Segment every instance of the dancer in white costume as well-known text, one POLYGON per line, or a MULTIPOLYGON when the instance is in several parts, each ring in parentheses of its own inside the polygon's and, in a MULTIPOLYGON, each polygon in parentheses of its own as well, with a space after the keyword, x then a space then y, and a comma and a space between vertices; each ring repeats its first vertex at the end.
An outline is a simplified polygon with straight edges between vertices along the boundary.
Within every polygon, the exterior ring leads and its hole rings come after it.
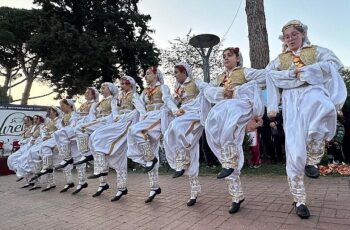
POLYGON ((71 153, 70 147, 70 143, 73 139, 75 142, 75 126, 80 125, 79 127, 84 124, 89 122, 95 119, 95 115, 93 115, 96 106, 98 102, 99 97, 99 93, 97 89, 93 87, 88 87, 85 92, 84 96, 86 101, 82 104, 76 112, 76 119, 74 126, 70 125, 59 131, 55 132, 56 141, 60 147, 60 151, 64 157, 56 169, 64 168, 69 164, 73 164, 73 159, 71 153))
POLYGON ((127 154, 129 158, 145 167, 145 171, 148 172, 151 190, 149 196, 145 201, 147 203, 152 202, 156 195, 162 193, 159 184, 158 172, 159 164, 159 148, 161 135, 164 134, 166 129, 169 124, 169 108, 176 108, 170 112, 176 113, 177 108, 170 94, 168 86, 164 85, 163 75, 160 70, 155 67, 151 67, 146 72, 145 76, 148 86, 142 93, 139 101, 143 110, 141 113, 141 121, 135 124, 130 127, 127 136, 127 145, 128 147, 127 154))
MULTIPOLYGON (((89 143, 90 135, 96 130, 108 124, 111 124, 118 115, 117 106, 117 102, 118 88, 112 83, 106 82, 101 85, 101 93, 104 97, 96 106, 93 111, 95 112, 89 114, 96 118, 93 121, 76 127, 76 132, 78 144, 79 149, 83 156, 82 159, 72 165, 79 165, 87 162, 94 159, 94 167, 102 167, 103 162, 101 162, 101 157, 94 158, 91 151, 89 147, 89 143)), ((105 171, 98 175, 100 183, 104 185, 99 187, 99 192, 101 193, 109 188, 109 186, 106 182, 106 177, 108 173, 108 166, 105 171)), ((87 178, 92 179, 96 178, 96 175, 92 175, 87 178)), ((98 192, 92 195, 94 197, 98 195, 98 192)))
MULTIPOLYGON (((139 115, 137 108, 139 104, 139 96, 136 91, 135 80, 129 76, 123 76, 120 81, 121 87, 121 91, 118 98, 118 116, 115 118, 113 123, 104 126, 96 130, 90 137, 89 145, 94 157, 99 164, 94 164, 94 175, 96 179, 103 173, 108 173, 108 168, 111 167, 116 171, 116 179, 117 191, 115 196, 110 201, 118 201, 122 196, 127 194, 127 133, 130 126, 138 121, 139 115)), ((101 181, 99 188, 95 194, 95 196, 99 196, 102 192, 101 187, 105 186, 105 181, 101 181)), ((142 112, 145 108, 141 106, 142 112)))
POLYGON ((26 152, 30 142, 33 131, 34 126, 33 123, 33 117, 29 116, 25 116, 23 119, 23 130, 21 136, 20 144, 21 146, 19 150, 9 156, 7 160, 7 164, 9 169, 15 172, 18 178, 17 181, 18 182, 25 178, 17 174, 17 169, 19 162, 20 157, 26 152))
POLYGON ((310 44, 307 35, 307 26, 296 20, 292 20, 285 25, 282 29, 283 52, 267 66, 268 112, 269 117, 274 117, 278 110, 278 104, 280 100, 280 90, 283 90, 282 95, 282 101, 283 125, 286 139, 285 143, 286 157, 286 168, 290 190, 293 196, 296 208, 296 213, 302 218, 308 218, 310 213, 306 205, 306 196, 304 184, 304 171, 309 177, 317 178, 319 174, 317 166, 323 156, 325 141, 330 141, 336 132, 337 110, 340 111, 346 98, 347 94, 346 88, 342 78, 339 73, 343 66, 331 50, 310 44))
POLYGON ((23 151, 22 155, 19 157, 16 169, 16 175, 21 178, 25 178, 26 182, 26 184, 21 188, 26 188, 30 186, 32 186, 33 187, 29 189, 31 190, 35 190, 41 188, 40 182, 38 180, 32 181, 34 182, 29 182, 31 178, 32 177, 37 173, 40 171, 41 165, 41 161, 38 160, 35 165, 35 170, 33 170, 33 166, 34 164, 32 161, 31 155, 31 151, 30 151, 34 146, 38 146, 42 141, 40 137, 40 134, 43 127, 43 123, 45 122, 45 119, 39 115, 34 115, 33 118, 34 124, 32 127, 31 135, 30 140, 26 145, 21 147, 22 151, 23 151))
POLYGON ((82 154, 82 158, 77 162, 73 163, 73 165, 77 165, 85 163, 94 159, 88 145, 89 141, 89 136, 97 129, 105 125, 113 122, 113 120, 117 115, 117 102, 115 97, 118 95, 118 90, 114 83, 106 82, 101 85, 101 89, 100 89, 103 99, 92 107, 92 111, 88 115, 89 122, 80 124, 76 126, 75 130, 76 138, 78 144, 78 148, 81 154, 82 154))
POLYGON ((198 79, 192 79, 191 68, 185 61, 175 66, 174 73, 177 82, 175 88, 175 98, 179 108, 171 108, 171 110, 176 110, 175 115, 176 117, 170 124, 164 135, 164 147, 168 163, 176 171, 172 178, 181 177, 185 172, 189 177, 191 193, 189 201, 187 203, 188 206, 193 206, 196 202, 199 193, 201 189, 198 178, 199 168, 199 140, 203 132, 204 120, 204 110, 207 112, 211 105, 204 97, 204 89, 209 85, 198 79))
MULTIPOLYGON (((64 135, 61 133, 68 133, 67 137, 75 134, 71 131, 73 131, 72 129, 76 124, 79 118, 75 108, 74 101, 71 99, 62 99, 60 102, 60 107, 63 113, 62 122, 62 128, 56 131, 53 135, 57 144, 57 147, 59 151, 59 157, 63 162, 65 157, 67 157, 68 153, 71 155, 71 144, 69 140, 67 143, 60 141, 60 136, 64 135), (73 133, 73 134, 69 134, 69 132, 73 133)), ((72 173, 73 166, 69 163, 67 166, 63 167, 63 171, 65 180, 66 180, 66 184, 60 192, 61 193, 65 192, 69 189, 75 186, 73 182, 72 173)), ((62 168, 62 167, 55 167, 58 168, 62 168)), ((62 166, 62 164, 58 165, 62 166)))
POLYGON ((253 123, 250 127, 256 128, 262 124, 261 116, 263 115, 264 107, 261 97, 261 91, 259 85, 264 87, 265 81, 265 70, 259 70, 248 68, 243 68, 241 55, 238 48, 226 48, 223 53, 224 66, 226 70, 223 74, 219 75, 215 81, 210 84, 213 86, 205 88, 205 97, 212 103, 216 104, 210 111, 206 120, 205 128, 208 144, 222 165, 222 169, 217 178, 225 178, 228 186, 229 193, 232 197, 232 205, 229 211, 231 214, 237 212, 240 208, 240 204, 244 201, 244 197, 240 180, 240 172, 244 162, 244 156, 242 146, 246 128, 249 122, 253 123))
MULTIPOLYGON (((70 173, 66 170, 72 170, 73 168, 71 164, 78 161, 82 158, 80 151, 77 151, 77 144, 75 132, 75 127, 86 123, 91 121, 92 117, 93 109, 97 102, 98 101, 99 93, 97 89, 93 87, 88 87, 84 95, 86 100, 79 108, 71 118, 69 125, 55 132, 54 134, 59 150, 62 160, 59 165, 56 169, 65 168, 64 170, 65 174, 69 177, 70 173)), ((82 163, 84 164, 75 165, 78 173, 78 185, 76 189, 72 194, 74 195, 78 193, 83 189, 88 187, 86 180, 86 163, 82 163)), ((72 183, 66 183, 70 186, 65 186, 63 192, 67 191, 71 186, 72 188, 72 183)), ((71 102, 70 100, 66 102, 71 102)))
POLYGON ((37 176, 32 177, 30 181, 33 181, 46 174, 47 187, 41 191, 43 192, 48 191, 56 187, 54 178, 53 161, 53 151, 56 146, 56 142, 53 136, 53 133, 61 128, 62 128, 62 121, 61 117, 62 113, 56 106, 50 106, 48 113, 48 119, 44 127, 42 134, 42 142, 38 145, 30 149, 31 159, 34 163, 33 166, 33 170, 36 170, 35 165, 38 160, 38 158, 42 159, 42 168, 40 172, 35 175, 37 176))

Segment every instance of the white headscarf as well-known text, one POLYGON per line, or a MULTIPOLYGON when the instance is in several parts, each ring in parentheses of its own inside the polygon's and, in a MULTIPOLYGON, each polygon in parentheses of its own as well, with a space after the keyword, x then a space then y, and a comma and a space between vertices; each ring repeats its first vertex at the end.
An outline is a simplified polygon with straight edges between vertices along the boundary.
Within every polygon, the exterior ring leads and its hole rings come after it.
POLYGON ((135 78, 133 78, 129 76, 125 75, 126 76, 121 77, 121 80, 125 80, 129 81, 132 87, 133 92, 137 91, 136 90, 136 83, 134 79, 135 78))
POLYGON ((71 99, 66 99, 68 104, 72 107, 73 111, 76 111, 76 108, 73 100, 71 99))
POLYGON ((192 79, 192 69, 190 65, 185 61, 183 61, 179 63, 175 66, 183 66, 185 68, 187 77, 190 77, 188 78, 192 79))
POLYGON ((301 27, 304 31, 304 37, 303 46, 306 46, 311 44, 311 43, 307 35, 308 27, 308 26, 304 24, 299 20, 292 20, 288 22, 282 27, 282 35, 279 36, 279 39, 283 42, 282 47, 282 52, 284 52, 286 51, 288 47, 283 38, 283 33, 287 28, 292 27, 301 27))
POLYGON ((164 77, 162 72, 157 68, 156 73, 157 78, 160 84, 163 85, 164 83, 164 77))
POLYGON ((97 88, 93 87, 88 87, 88 89, 90 89, 94 91, 94 95, 95 95, 94 101, 97 102, 99 101, 99 90, 98 92, 97 88))
POLYGON ((57 118, 58 116, 58 118, 62 117, 63 113, 62 110, 61 110, 56 106, 52 106, 54 105, 50 106, 50 108, 51 108, 57 112, 58 114, 57 118))
POLYGON ((103 86, 103 85, 107 86, 110 92, 113 97, 117 95, 118 95, 118 89, 113 83, 109 82, 105 82, 101 85, 103 86))

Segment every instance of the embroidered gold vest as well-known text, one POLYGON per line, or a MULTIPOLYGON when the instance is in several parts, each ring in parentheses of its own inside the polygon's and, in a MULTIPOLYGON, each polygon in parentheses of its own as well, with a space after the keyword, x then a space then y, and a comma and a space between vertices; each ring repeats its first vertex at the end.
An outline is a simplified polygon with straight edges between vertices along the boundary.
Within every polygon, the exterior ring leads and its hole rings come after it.
POLYGON ((36 125, 36 127, 35 127, 33 132, 32 135, 33 138, 38 138, 40 135, 40 126, 42 125, 36 125))
POLYGON ((231 89, 236 86, 241 85, 247 82, 244 72, 244 68, 236 68, 225 80, 226 73, 224 73, 220 74, 217 78, 217 85, 220 86, 221 86, 227 89, 231 89))
POLYGON ((56 121, 51 120, 46 124, 45 129, 47 133, 45 134, 49 135, 53 134, 57 129, 56 125, 56 121))
POLYGON ((71 118, 72 112, 68 114, 64 114, 62 121, 63 126, 65 126, 69 125, 69 122, 71 118))
POLYGON ((111 102, 112 98, 107 98, 109 99, 103 99, 99 104, 97 108, 97 114, 98 118, 100 116, 106 116, 110 114, 112 109, 111 106, 111 102))
MULTIPOLYGON (((303 47, 300 53, 300 58, 302 62, 306 65, 308 65, 316 63, 316 54, 317 46, 313 46, 309 47, 303 47)), ((292 65, 293 61, 293 55, 291 51, 289 51, 279 55, 279 56, 280 63, 279 70, 287 70, 292 65)))
POLYGON ((122 110, 133 110, 135 108, 132 101, 133 97, 133 93, 131 92, 130 92, 125 95, 126 94, 121 94, 121 97, 119 101, 118 105, 121 111, 122 110))
POLYGON ((31 137, 32 133, 31 135, 31 131, 33 126, 28 126, 30 127, 25 128, 22 136, 24 137, 22 138, 27 138, 31 137))
POLYGON ((84 116, 88 115, 92 104, 94 102, 85 101, 87 102, 85 102, 79 107, 78 111, 79 115, 84 116))
POLYGON ((198 96, 199 92, 200 92, 195 83, 192 79, 191 81, 184 83, 182 91, 180 95, 178 95, 178 96, 180 100, 178 100, 182 103, 180 104, 184 104, 194 99, 198 96))
POLYGON ((146 105, 149 105, 163 103, 162 96, 161 88, 160 86, 156 86, 156 87, 152 93, 150 94, 147 93, 147 89, 144 90, 146 98, 146 105))
POLYGON ((164 103, 162 99, 161 85, 157 85, 150 93, 147 87, 144 91, 146 107, 147 112, 148 111, 159 110, 160 108, 164 103))

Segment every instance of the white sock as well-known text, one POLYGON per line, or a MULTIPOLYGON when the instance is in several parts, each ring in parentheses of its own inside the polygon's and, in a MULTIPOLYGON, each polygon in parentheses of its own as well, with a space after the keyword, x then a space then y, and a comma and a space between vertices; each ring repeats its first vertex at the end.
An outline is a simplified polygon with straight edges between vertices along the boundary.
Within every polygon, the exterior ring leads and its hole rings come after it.
POLYGON ((297 202, 296 205, 296 207, 298 207, 303 204, 304 205, 306 204, 304 203, 297 202))
POLYGON ((100 191, 104 188, 101 188, 107 184, 105 182, 104 184, 100 184, 97 191, 100 191))
POLYGON ((81 161, 87 159, 85 158, 87 157, 83 156, 78 160, 81 161))
POLYGON ((154 195, 156 192, 153 190, 151 190, 149 195, 150 197, 154 195))
POLYGON ((120 196, 121 195, 123 191, 124 191, 126 190, 120 191, 122 190, 118 190, 116 196, 120 196))
POLYGON ((152 166, 153 162, 151 161, 147 161, 146 163, 146 167, 148 167, 152 166))

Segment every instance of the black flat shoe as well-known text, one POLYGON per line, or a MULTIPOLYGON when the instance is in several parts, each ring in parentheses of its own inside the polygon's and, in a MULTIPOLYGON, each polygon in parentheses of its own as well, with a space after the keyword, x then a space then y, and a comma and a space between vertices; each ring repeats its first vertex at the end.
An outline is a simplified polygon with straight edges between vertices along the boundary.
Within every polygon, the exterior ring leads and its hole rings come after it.
POLYGON ((70 184, 66 184, 66 186, 59 192, 62 193, 63 193, 69 190, 69 189, 74 187, 76 185, 73 183, 68 183, 70 184))
POLYGON ((111 199, 111 203, 112 202, 120 200, 120 199, 123 195, 127 195, 128 191, 126 188, 125 190, 121 191, 120 195, 117 196, 117 195, 111 199))
POLYGON ((107 173, 101 173, 99 174, 94 174, 87 177, 87 179, 96 179, 102 176, 106 176, 109 174, 107 173))
POLYGON ((302 219, 308 219, 310 217, 310 213, 307 206, 303 204, 299 205, 298 208, 295 204, 296 211, 296 214, 302 219))
POLYGON ((31 178, 29 182, 32 182, 42 176, 48 173, 52 173, 53 171, 53 169, 51 168, 46 169, 44 172, 40 172, 38 173, 33 177, 31 178))
POLYGON ((81 160, 77 162, 73 163, 74 166, 89 162, 90 161, 92 161, 94 159, 92 155, 88 155, 90 156, 86 156, 85 159, 81 160))
POLYGON ((20 188, 27 188, 31 186, 34 186, 34 183, 30 183, 26 184, 20 188))
POLYGON ((101 195, 103 191, 107 190, 108 188, 109 190, 109 185, 107 184, 103 186, 98 186, 102 188, 100 191, 96 191, 96 193, 91 196, 93 197, 97 197, 101 195))
POLYGON ((190 207, 194 205, 195 205, 196 201, 196 198, 193 199, 192 197, 187 203, 187 206, 190 207))
POLYGON ((34 185, 33 187, 28 190, 31 191, 32 191, 42 188, 41 186, 36 186, 34 185))
POLYGON ((42 192, 45 192, 50 190, 57 187, 55 186, 57 185, 53 185, 53 186, 48 187, 42 190, 42 192))
POLYGON ((146 173, 150 172, 154 167, 155 165, 158 161, 158 160, 155 156, 152 161, 152 165, 150 166, 146 166, 144 169, 146 173))
POLYGON ((177 171, 173 174, 172 178, 175 178, 180 177, 184 174, 185 170, 185 169, 180 170, 182 171, 177 171))
POLYGON ((316 167, 313 165, 306 165, 305 168, 305 175, 311 178, 314 178, 315 179, 319 177, 320 175, 318 167, 316 167))
POLYGON ((222 168, 222 170, 218 173, 217 178, 220 179, 224 178, 230 175, 231 175, 234 170, 233 168, 222 168))
POLYGON ((64 168, 68 165, 73 163, 73 159, 72 158, 67 161, 65 159, 64 162, 65 160, 64 164, 60 164, 59 166, 55 167, 56 170, 64 168))
POLYGON ((88 187, 88 185, 89 184, 85 183, 82 185, 71 194, 73 195, 78 194, 81 190, 88 187))
POLYGON ((229 213, 232 214, 233 214, 239 211, 241 203, 244 202, 244 199, 240 200, 237 204, 236 202, 232 202, 232 205, 230 209, 229 208, 229 213))
POLYGON ((17 179, 16 182, 18 182, 24 179, 24 177, 21 177, 17 179))
POLYGON ((153 201, 153 199, 157 196, 155 195, 161 194, 161 188, 156 189, 158 190, 154 190, 155 193, 151 196, 148 197, 145 201, 145 203, 148 203, 153 201))

